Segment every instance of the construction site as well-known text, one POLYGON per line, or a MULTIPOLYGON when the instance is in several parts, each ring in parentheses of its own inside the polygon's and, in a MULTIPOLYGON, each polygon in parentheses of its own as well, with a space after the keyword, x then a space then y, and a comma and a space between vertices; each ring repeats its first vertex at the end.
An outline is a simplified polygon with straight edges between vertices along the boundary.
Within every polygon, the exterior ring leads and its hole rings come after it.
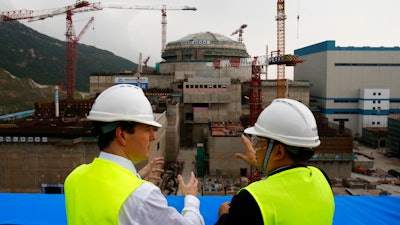
MULTIPOLYGON (((278 1, 277 16, 277 49, 263 56, 249 56, 242 36, 246 23, 233 31, 232 36, 238 36, 237 40, 212 32, 194 33, 167 43, 164 34, 162 38, 162 61, 157 64, 158 71, 147 71, 147 58, 144 62, 140 59, 138 71, 128 71, 105 74, 95 73, 90 75, 90 98, 83 100, 74 99, 74 86, 77 56, 76 48, 81 35, 76 36, 73 30, 71 16, 76 13, 98 10, 105 6, 83 1, 46 15, 2 13, 2 20, 41 19, 57 15, 67 15, 67 90, 54 89, 54 101, 36 102, 33 112, 19 117, 15 115, 3 116, 0 126, 0 155, 1 175, 0 192, 62 193, 65 177, 76 167, 83 163, 90 163, 98 154, 96 139, 91 133, 91 122, 86 119, 96 96, 109 87, 116 84, 133 84, 142 88, 152 105, 156 120, 164 126, 157 131, 158 137, 151 145, 150 158, 163 156, 166 162, 161 181, 155 182, 162 190, 165 195, 178 195, 176 175, 194 170, 202 182, 200 188, 202 195, 233 195, 241 188, 252 182, 262 179, 263 175, 232 155, 237 152, 242 152, 243 148, 240 137, 246 127, 253 125, 263 109, 276 98, 290 98, 300 101, 310 108, 316 117, 321 144, 309 163, 324 170, 331 179, 335 193, 341 195, 400 195, 399 188, 400 119, 395 113, 400 109, 400 103, 387 100, 400 98, 400 91, 390 87, 390 96, 384 87, 368 87, 361 83, 356 86, 358 96, 343 96, 339 99, 322 101, 331 97, 318 93, 320 86, 330 90, 328 82, 322 84, 307 68, 322 63, 307 48, 298 50, 298 54, 285 54, 285 20, 284 1, 278 1), (276 80, 264 76, 267 66, 277 66, 276 80), (285 67, 294 67, 295 80, 288 80, 285 76, 285 67), (386 157, 394 162, 388 165, 377 161, 386 157), (301 57, 306 54, 311 54, 305 62, 301 57), (351 101, 346 107, 344 101, 351 101), (347 108, 349 104, 356 109, 347 108)), ((382 49, 400 59, 400 50, 382 49)), ((170 10, 196 10, 192 6, 170 10)), ((162 17, 164 22, 168 8, 164 6, 162 17)), ((112 6, 116 8, 128 8, 123 6, 112 6)), ((345 49, 350 52, 359 49, 345 49)), ((89 21, 82 34, 91 22, 89 21)))

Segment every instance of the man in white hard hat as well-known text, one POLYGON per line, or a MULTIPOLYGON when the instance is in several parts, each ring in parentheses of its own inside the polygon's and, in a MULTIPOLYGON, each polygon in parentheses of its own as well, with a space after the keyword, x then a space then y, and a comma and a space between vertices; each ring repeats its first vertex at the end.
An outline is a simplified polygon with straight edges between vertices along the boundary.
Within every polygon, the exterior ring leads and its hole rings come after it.
POLYGON ((290 225, 294 224, 309 225, 325 225, 332 224, 334 212, 334 199, 330 184, 326 175, 318 168, 306 165, 307 161, 311 158, 314 153, 312 149, 320 145, 316 121, 311 111, 304 104, 292 99, 281 98, 274 101, 262 111, 253 127, 247 128, 244 132, 251 136, 250 141, 247 137, 241 136, 246 150, 245 154, 237 153, 235 156, 266 173, 266 179, 254 182, 243 188, 233 197, 231 202, 223 203, 219 209, 219 219, 217 225, 240 225, 244 224, 261 225, 290 225))
POLYGON ((123 84, 110 87, 101 93, 96 99, 87 118, 93 121, 94 133, 98 135, 98 145, 100 149, 100 155, 89 164, 78 166, 66 179, 64 187, 66 202, 66 212, 68 224, 75 225, 111 224, 116 225, 128 224, 145 225, 167 224, 174 225, 181 224, 204 225, 204 220, 199 211, 200 202, 198 198, 197 180, 192 172, 189 182, 186 185, 179 174, 178 179, 181 191, 184 196, 184 207, 181 214, 174 208, 168 206, 167 202, 160 189, 152 183, 140 178, 150 173, 153 165, 164 162, 162 158, 157 158, 149 163, 142 171, 137 172, 135 164, 148 159, 151 141, 156 139, 156 131, 161 125, 155 121, 150 103, 140 88, 129 84, 123 84))

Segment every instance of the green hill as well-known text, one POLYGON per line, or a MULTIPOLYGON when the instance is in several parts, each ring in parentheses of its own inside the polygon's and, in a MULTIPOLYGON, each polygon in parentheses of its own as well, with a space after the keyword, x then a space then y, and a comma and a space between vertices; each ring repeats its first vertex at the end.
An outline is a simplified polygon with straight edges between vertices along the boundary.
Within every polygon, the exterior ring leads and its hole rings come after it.
MULTIPOLYGON (((56 85, 61 82, 65 85, 67 84, 65 71, 66 53, 66 43, 42 34, 18 22, 0 22, 0 67, 14 75, 20 78, 32 78, 36 83, 56 85)), ((108 51, 98 49, 87 45, 79 44, 78 51, 78 57, 75 90, 89 92, 89 78, 90 74, 95 72, 104 73, 118 72, 126 70, 136 70, 137 64, 116 55, 108 51)))
POLYGON ((16 77, 0 68, 0 115, 12 113, 21 111, 30 110, 34 108, 34 103, 38 101, 49 100, 54 99, 54 86, 46 86, 35 83, 32 79, 26 78, 21 79, 16 77))

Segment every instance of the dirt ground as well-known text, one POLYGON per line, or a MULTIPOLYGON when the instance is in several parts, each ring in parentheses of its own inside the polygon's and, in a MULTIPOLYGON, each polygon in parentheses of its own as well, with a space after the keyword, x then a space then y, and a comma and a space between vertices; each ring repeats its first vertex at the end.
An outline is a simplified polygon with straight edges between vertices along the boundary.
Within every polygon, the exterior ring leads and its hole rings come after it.
POLYGON ((352 172, 351 177, 351 181, 354 181, 354 188, 347 188, 342 185, 338 182, 333 188, 335 195, 385 195, 400 196, 400 191, 399 178, 395 178, 386 173, 390 170, 395 170, 400 171, 400 158, 396 157, 388 157, 384 155, 387 151, 387 148, 374 149, 356 142, 355 141, 354 147, 354 151, 362 154, 357 154, 357 160, 368 162, 372 162, 373 167, 368 169, 373 173, 370 175, 366 175, 359 173, 352 172), (363 183, 362 188, 360 183, 363 183))
MULTIPOLYGON (((333 182, 333 191, 335 195, 366 195, 370 196, 385 195, 400 196, 400 185, 388 184, 380 184, 380 182, 386 178, 388 180, 400 180, 387 175, 387 173, 391 168, 400 172, 400 158, 396 157, 389 158, 383 154, 388 150, 384 149, 376 149, 370 148, 355 141, 354 146, 354 151, 362 153, 357 155, 357 160, 366 161, 373 165, 370 170, 375 172, 370 176, 352 172, 351 175, 351 180, 354 183, 353 188, 346 188, 343 184, 343 180, 337 180, 337 182, 333 182)), ((189 179, 191 171, 195 171, 195 157, 196 153, 195 149, 181 149, 178 156, 178 160, 185 162, 182 174, 186 182, 189 179)), ((181 194, 179 189, 178 194, 179 196, 181 194)))

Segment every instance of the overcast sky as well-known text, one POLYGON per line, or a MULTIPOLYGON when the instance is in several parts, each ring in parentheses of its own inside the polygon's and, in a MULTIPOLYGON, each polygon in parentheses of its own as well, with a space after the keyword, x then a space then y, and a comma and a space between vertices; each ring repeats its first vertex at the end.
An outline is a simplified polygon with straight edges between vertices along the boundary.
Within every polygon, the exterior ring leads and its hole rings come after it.
MULTIPOLYGON (((328 40, 335 40, 337 46, 351 46, 392 47, 400 45, 400 31, 399 26, 400 0, 286 0, 286 54, 292 53, 296 49, 328 40)), ((267 45, 269 52, 276 50, 277 37, 275 16, 277 0, 168 0, 102 0, 101 3, 115 3, 125 5, 137 5, 160 6, 164 4, 168 7, 180 7, 186 5, 196 7, 198 11, 179 11, 173 10, 167 11, 167 42, 177 40, 191 34, 201 32, 214 32, 236 40, 238 36, 231 36, 232 32, 244 24, 248 25, 243 34, 243 42, 251 56, 265 55, 267 45)), ((73 16, 76 34, 80 32, 90 18, 94 16, 94 23, 81 39, 80 43, 94 46, 101 49, 107 50, 136 63, 138 62, 139 52, 143 53, 143 59, 150 55, 149 66, 153 66, 161 60, 161 12, 157 10, 150 10, 105 9, 100 11, 80 13, 73 16)), ((76 0, 0 0, 0 12, 24 9, 39 10, 56 8, 74 4, 76 0)), ((34 22, 20 21, 43 34, 65 41, 65 15, 34 22)))

